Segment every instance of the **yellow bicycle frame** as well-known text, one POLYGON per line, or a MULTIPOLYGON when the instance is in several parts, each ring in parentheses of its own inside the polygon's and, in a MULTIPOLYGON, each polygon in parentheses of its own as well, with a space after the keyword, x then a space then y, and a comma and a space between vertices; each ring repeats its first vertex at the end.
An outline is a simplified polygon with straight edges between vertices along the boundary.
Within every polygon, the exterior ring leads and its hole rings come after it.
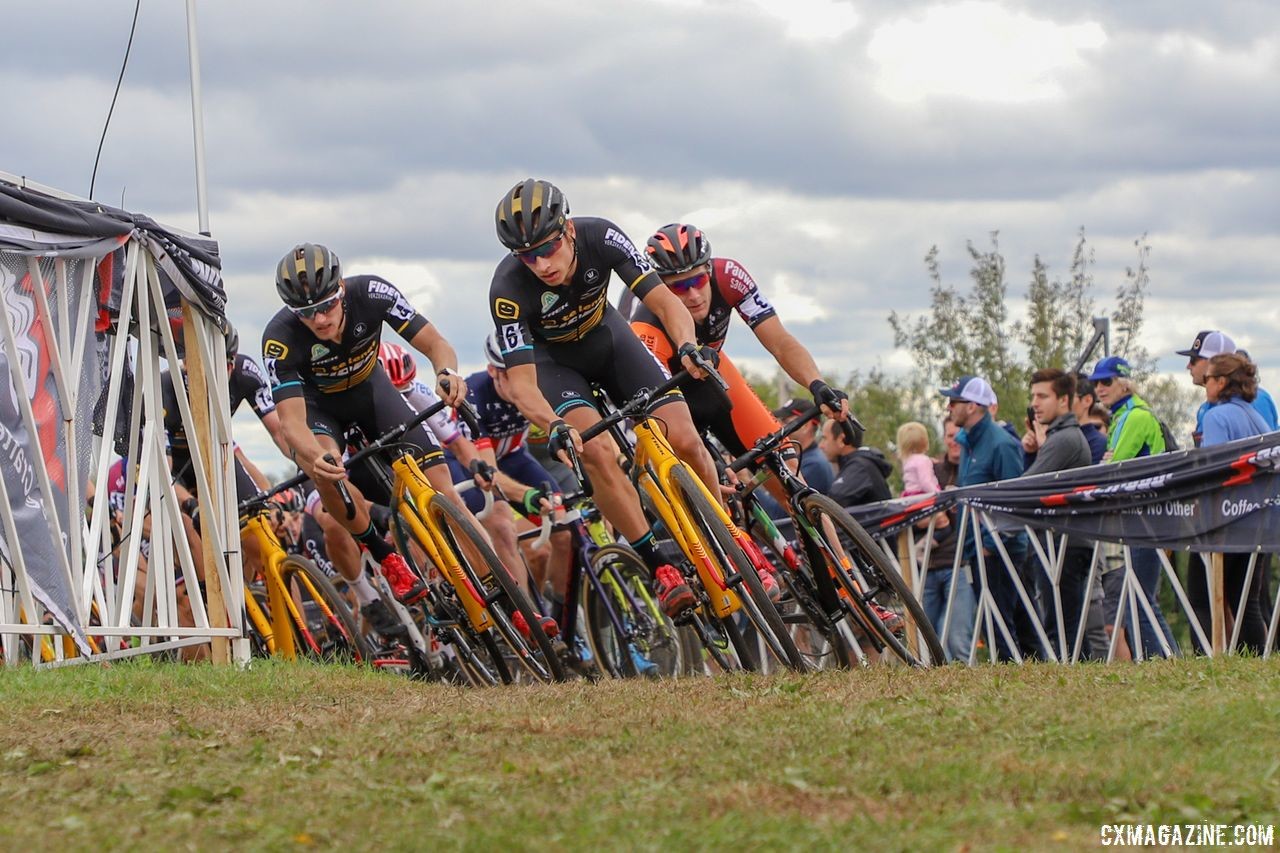
MULTIPOLYGON (((270 617, 265 613, 251 594, 246 594, 245 603, 247 614, 272 655, 288 660, 296 659, 298 651, 292 626, 307 624, 292 596, 285 586, 281 568, 288 554, 267 521, 267 513, 260 511, 242 521, 241 528, 257 540, 262 560, 262 573, 267 591, 270 617)), ((312 600, 323 605, 323 599, 305 576, 299 573, 298 580, 309 587, 312 600)))
POLYGON ((665 526, 694 565, 716 616, 723 618, 739 610, 743 604, 736 593, 726 585, 724 570, 713 557, 683 501, 669 496, 680 494, 671 473, 675 467, 682 466, 689 471, 692 481, 703 491, 719 520, 737 541, 741 536, 733 521, 706 488, 697 475, 681 462, 663 433, 656 427, 651 419, 647 418, 636 423, 634 429, 636 436, 635 464, 639 472, 638 485, 644 490, 665 526))
POLYGON ((398 497, 409 502, 418 512, 401 514, 418 545, 422 547, 431 562, 454 588, 473 628, 478 632, 486 631, 495 626, 481 592, 473 588, 462 569, 449 541, 429 512, 430 501, 437 493, 426 477, 416 459, 407 454, 401 454, 391 465, 394 476, 392 491, 393 501, 398 497))

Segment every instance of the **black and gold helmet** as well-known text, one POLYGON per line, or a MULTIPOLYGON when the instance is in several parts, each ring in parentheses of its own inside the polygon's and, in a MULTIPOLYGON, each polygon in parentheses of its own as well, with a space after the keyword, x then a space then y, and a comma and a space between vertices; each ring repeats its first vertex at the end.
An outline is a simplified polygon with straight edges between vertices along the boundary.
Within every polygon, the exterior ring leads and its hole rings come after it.
POLYGON ((495 216, 497 235, 500 242, 511 251, 523 251, 543 241, 564 229, 569 211, 569 205, 562 192, 550 182, 530 178, 516 185, 506 193, 498 205, 495 216))
POLYGON ((341 266, 337 255, 321 244, 303 243, 296 246, 282 258, 277 267, 276 284, 281 299, 290 307, 300 308, 315 304, 329 298, 338 291, 341 281, 341 266))
POLYGON ((660 275, 680 275, 711 261, 711 249, 709 241, 699 229, 690 224, 672 223, 663 227, 648 239, 646 248, 650 261, 660 275))

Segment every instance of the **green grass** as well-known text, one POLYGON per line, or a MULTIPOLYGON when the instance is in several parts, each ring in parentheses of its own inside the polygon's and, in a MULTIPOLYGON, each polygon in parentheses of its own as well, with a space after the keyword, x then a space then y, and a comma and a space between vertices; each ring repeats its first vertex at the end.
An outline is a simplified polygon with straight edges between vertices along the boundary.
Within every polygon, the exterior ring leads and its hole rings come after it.
POLYGON ((1276 662, 1234 659, 1062 668, 1047 665, 912 672, 893 670, 768 678, 732 677, 664 683, 607 683, 480 691, 429 686, 371 672, 255 663, 251 672, 134 663, 106 668, 0 672, 0 849, 101 848, 494 848, 700 848, 911 849, 1096 847, 1103 822, 1280 822, 1280 764, 1274 743, 1280 727, 1280 681, 1276 662))

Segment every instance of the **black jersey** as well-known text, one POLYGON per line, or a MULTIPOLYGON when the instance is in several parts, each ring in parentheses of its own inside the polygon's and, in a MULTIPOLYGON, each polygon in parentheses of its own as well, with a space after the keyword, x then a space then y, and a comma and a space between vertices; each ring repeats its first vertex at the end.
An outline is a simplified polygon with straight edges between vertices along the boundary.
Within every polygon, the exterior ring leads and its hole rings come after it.
POLYGON ((611 273, 616 273, 630 291, 641 299, 661 282, 649 261, 617 226, 605 219, 590 217, 574 217, 577 266, 571 281, 561 286, 546 285, 519 258, 509 255, 497 266, 490 289, 490 309, 507 366, 533 363, 533 342, 561 343, 578 340, 600 324, 608 309, 607 289, 611 273))
MULTIPOLYGON (((236 354, 228 377, 230 413, 234 415, 241 403, 247 401, 260 420, 275 409, 273 396, 261 369, 251 357, 243 354, 236 354)), ((166 370, 161 374, 163 419, 171 450, 184 451, 188 449, 188 441, 177 400, 176 391, 170 371, 166 370)))
POLYGON ((263 334, 263 356, 273 395, 278 400, 302 396, 304 382, 325 394, 349 390, 367 380, 376 366, 382 326, 384 322, 408 341, 429 323, 392 284, 377 276, 361 275, 344 277, 345 291, 344 302, 345 320, 340 342, 329 342, 318 339, 290 309, 282 308, 268 324, 263 334))

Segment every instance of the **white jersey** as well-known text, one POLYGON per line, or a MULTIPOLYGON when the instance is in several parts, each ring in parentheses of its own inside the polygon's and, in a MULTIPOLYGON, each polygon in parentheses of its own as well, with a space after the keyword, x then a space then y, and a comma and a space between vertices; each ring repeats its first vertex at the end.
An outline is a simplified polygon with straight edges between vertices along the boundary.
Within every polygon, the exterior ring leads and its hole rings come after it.
MULTIPOLYGON (((443 447, 451 443, 461 435, 458 425, 451 416, 451 410, 446 406, 428 419, 426 423, 439 443, 443 447)), ((440 399, 431 387, 416 379, 409 389, 401 394, 415 411, 420 412, 438 403, 440 399)))

